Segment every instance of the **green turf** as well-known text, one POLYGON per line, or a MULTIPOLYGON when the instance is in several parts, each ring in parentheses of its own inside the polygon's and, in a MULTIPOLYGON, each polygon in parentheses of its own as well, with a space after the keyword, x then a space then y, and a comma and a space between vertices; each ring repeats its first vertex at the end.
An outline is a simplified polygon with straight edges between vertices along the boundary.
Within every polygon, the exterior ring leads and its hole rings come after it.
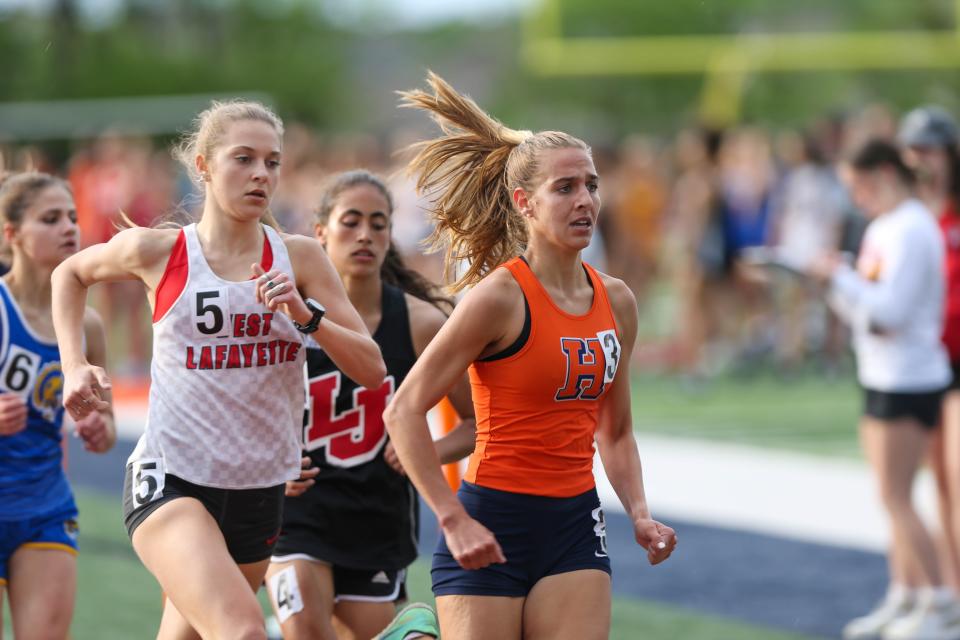
MULTIPOLYGON (((81 551, 79 562, 78 600, 74 618, 72 639, 77 640, 124 640, 153 637, 160 615, 160 590, 134 555, 122 526, 118 500, 104 497, 100 494, 83 491, 78 493, 81 533, 81 551)), ((744 624, 656 603, 617 599, 614 604, 611 639, 641 639, 650 640, 683 638, 687 640, 715 640, 719 638, 736 638, 740 640, 800 640, 802 636, 744 624)), ((412 568, 408 585, 412 600, 431 601, 427 564, 418 561, 412 568)), ((5 623, 9 621, 8 613, 4 615, 5 623)), ((5 638, 13 637, 8 630, 5 638)))
MULTIPOLYGON (((856 425, 860 411, 861 399, 855 376, 853 358, 849 355, 842 359, 838 370, 828 375, 809 365, 788 374, 774 364, 768 352, 748 360, 744 358, 725 364, 725 373, 701 380, 652 375, 653 368, 662 369, 662 361, 632 367, 634 423, 638 431, 686 437, 701 438, 844 457, 859 456, 856 425)), ((655 280, 641 308, 637 353, 652 345, 669 344, 676 332, 677 319, 682 311, 676 289, 668 279, 655 280)))
POLYGON ((856 426, 861 404, 860 393, 852 376, 840 376, 835 379, 806 375, 787 380, 766 376, 743 378, 726 375, 693 385, 674 378, 647 376, 637 376, 634 382, 632 411, 637 431, 681 437, 711 439, 759 446, 794 450, 826 455, 859 456, 856 426))

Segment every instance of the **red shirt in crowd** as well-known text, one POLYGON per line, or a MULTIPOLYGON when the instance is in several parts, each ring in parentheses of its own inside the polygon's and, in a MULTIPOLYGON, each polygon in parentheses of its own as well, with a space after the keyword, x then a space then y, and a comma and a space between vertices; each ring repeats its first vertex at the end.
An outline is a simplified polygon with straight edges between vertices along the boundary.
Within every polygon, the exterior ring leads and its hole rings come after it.
POLYGON ((952 199, 947 203, 939 219, 939 223, 945 242, 945 263, 946 285, 945 316, 943 342, 947 348, 951 363, 960 363, 960 216, 952 199))

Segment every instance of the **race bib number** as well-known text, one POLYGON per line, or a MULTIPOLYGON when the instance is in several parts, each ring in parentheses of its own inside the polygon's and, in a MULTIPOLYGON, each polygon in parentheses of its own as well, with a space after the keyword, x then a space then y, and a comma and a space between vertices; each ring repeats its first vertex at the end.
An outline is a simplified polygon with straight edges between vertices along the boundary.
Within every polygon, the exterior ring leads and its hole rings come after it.
POLYGON ((144 506, 162 497, 165 478, 165 471, 162 459, 141 459, 134 461, 131 465, 131 485, 132 499, 135 509, 144 506))
POLYGON ((600 506, 592 510, 591 515, 595 522, 593 530, 599 541, 599 549, 595 553, 595 557, 608 557, 606 534, 606 525, 604 515, 600 506))
POLYGON ((7 357, 0 372, 0 390, 20 395, 26 397, 33 386, 41 360, 40 356, 17 345, 11 345, 8 352, 7 357))
POLYGON ((270 597, 274 603, 277 614, 277 621, 282 625, 289 617, 303 609, 304 605, 301 597, 294 566, 290 566, 275 574, 268 579, 267 584, 270 597))
POLYGON ((229 337, 231 331, 229 314, 227 310, 231 309, 228 288, 212 289, 195 292, 191 300, 192 320, 193 333, 195 338, 222 338, 229 337))
POLYGON ((621 355, 621 347, 614 330, 605 330, 597 333, 604 355, 605 362, 604 373, 604 384, 610 383, 614 380, 620 359, 621 355))

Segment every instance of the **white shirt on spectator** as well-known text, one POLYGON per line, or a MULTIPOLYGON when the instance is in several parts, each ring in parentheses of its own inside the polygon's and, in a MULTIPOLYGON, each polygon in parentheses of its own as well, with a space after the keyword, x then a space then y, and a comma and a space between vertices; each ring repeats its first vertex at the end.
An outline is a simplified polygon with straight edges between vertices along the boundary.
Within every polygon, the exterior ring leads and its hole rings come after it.
POLYGON ((947 355, 941 341, 944 303, 943 242, 934 216, 920 201, 911 198, 904 201, 893 210, 877 217, 868 226, 856 267, 840 266, 831 280, 830 303, 852 327, 859 381, 865 388, 885 392, 927 392, 945 388, 952 377, 947 355))

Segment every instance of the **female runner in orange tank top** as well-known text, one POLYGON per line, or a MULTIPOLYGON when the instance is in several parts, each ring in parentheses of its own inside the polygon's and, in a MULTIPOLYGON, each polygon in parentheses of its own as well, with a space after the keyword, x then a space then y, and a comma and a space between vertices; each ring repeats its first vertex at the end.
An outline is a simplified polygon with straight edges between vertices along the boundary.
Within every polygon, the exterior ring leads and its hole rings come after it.
POLYGON ((581 261, 581 251, 591 242, 599 210, 598 180, 589 147, 579 139, 561 132, 523 132, 507 129, 432 73, 428 79, 434 94, 417 91, 404 93, 405 106, 427 110, 443 128, 444 136, 422 144, 409 169, 419 175, 419 189, 434 195, 435 245, 447 247, 447 267, 460 258, 470 262, 453 289, 474 285, 414 366, 385 413, 386 424, 403 467, 438 518, 443 535, 433 562, 433 582, 443 638, 606 638, 609 634, 611 590, 602 514, 593 481, 592 462, 595 441, 607 475, 634 525, 635 537, 654 565, 668 558, 677 543, 673 530, 651 518, 644 494, 640 461, 631 426, 629 364, 639 320, 635 299, 623 281, 598 273, 581 261), (427 412, 469 367, 477 418, 477 445, 458 496, 452 495, 443 478, 426 423, 427 412))

